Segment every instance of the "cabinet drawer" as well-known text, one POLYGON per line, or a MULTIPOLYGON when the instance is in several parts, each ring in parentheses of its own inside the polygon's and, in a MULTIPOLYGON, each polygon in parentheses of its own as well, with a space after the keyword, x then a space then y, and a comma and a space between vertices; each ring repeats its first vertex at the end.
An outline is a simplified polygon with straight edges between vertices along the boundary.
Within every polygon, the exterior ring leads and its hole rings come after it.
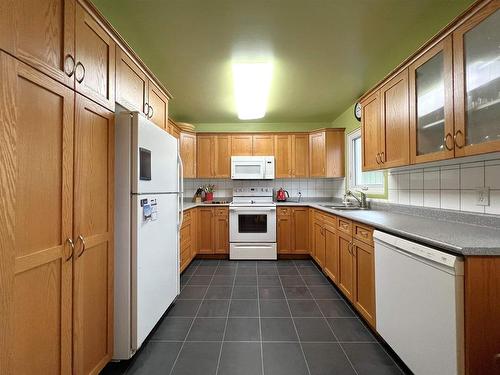
POLYGON ((348 234, 352 234, 352 221, 347 219, 341 218, 343 217, 338 217, 338 220, 337 229, 343 232, 348 234))
POLYGON ((337 217, 332 215, 323 215, 324 221, 326 226, 327 225, 328 225, 334 228, 336 227, 337 217))
POLYGON ((369 227, 356 223, 354 223, 353 236, 354 238, 359 239, 359 240, 371 245, 373 244, 373 229, 369 227))
POLYGON ((290 216, 292 211, 292 208, 288 207, 278 207, 277 211, 277 215, 280 216, 290 216))
POLYGON ((317 221, 324 221, 326 216, 326 215, 321 212, 322 211, 316 210, 313 213, 313 219, 317 221))
POLYGON ((228 214, 228 208, 226 207, 220 207, 215 209, 215 216, 227 216, 228 214))

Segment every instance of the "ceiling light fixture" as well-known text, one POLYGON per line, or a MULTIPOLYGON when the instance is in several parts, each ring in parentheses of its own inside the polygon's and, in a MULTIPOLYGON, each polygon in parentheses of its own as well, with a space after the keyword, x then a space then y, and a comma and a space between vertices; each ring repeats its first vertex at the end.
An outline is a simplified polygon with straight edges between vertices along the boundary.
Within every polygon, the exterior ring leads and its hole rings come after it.
POLYGON ((234 89, 238 115, 238 118, 242 120, 258 119, 265 116, 272 75, 273 67, 272 63, 235 63, 233 66, 233 73, 234 89))

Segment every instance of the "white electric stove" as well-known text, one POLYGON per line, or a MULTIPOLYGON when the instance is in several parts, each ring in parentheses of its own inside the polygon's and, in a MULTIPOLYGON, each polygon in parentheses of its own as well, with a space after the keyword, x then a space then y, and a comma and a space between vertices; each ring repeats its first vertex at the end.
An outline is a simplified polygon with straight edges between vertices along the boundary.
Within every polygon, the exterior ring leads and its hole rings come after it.
POLYGON ((273 192, 271 188, 259 187, 251 188, 233 188, 233 201, 229 206, 230 214, 230 259, 277 259, 276 230, 276 205, 273 201, 273 192))

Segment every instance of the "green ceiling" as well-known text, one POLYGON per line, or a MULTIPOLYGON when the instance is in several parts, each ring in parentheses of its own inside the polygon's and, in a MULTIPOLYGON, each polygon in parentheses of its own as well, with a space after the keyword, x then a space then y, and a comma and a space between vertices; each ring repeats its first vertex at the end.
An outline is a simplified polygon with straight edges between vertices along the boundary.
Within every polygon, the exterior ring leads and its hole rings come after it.
POLYGON ((356 98, 373 85, 457 15, 471 4, 471 0, 193 0, 92 0, 96 5, 174 96, 169 112, 176 120, 197 123, 238 123, 232 89, 231 63, 234 59, 247 60, 273 59, 274 69, 267 115, 257 122, 265 123, 316 122, 330 122, 347 109, 356 98))

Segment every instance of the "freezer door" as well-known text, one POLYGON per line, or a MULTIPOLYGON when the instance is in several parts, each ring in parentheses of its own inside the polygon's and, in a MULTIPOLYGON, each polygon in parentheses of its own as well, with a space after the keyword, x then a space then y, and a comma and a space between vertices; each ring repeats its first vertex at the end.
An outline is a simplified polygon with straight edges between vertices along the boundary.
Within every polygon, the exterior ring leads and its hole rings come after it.
POLYGON ((131 343, 133 350, 137 350, 158 321, 179 293, 180 286, 178 248, 178 233, 177 226, 178 194, 160 194, 158 195, 132 195, 132 201, 134 224, 135 228, 132 232, 132 336, 131 343))
POLYGON ((178 140, 151 122, 140 113, 134 112, 132 124, 132 193, 147 194, 170 192, 178 192, 180 187, 178 181, 178 140))

